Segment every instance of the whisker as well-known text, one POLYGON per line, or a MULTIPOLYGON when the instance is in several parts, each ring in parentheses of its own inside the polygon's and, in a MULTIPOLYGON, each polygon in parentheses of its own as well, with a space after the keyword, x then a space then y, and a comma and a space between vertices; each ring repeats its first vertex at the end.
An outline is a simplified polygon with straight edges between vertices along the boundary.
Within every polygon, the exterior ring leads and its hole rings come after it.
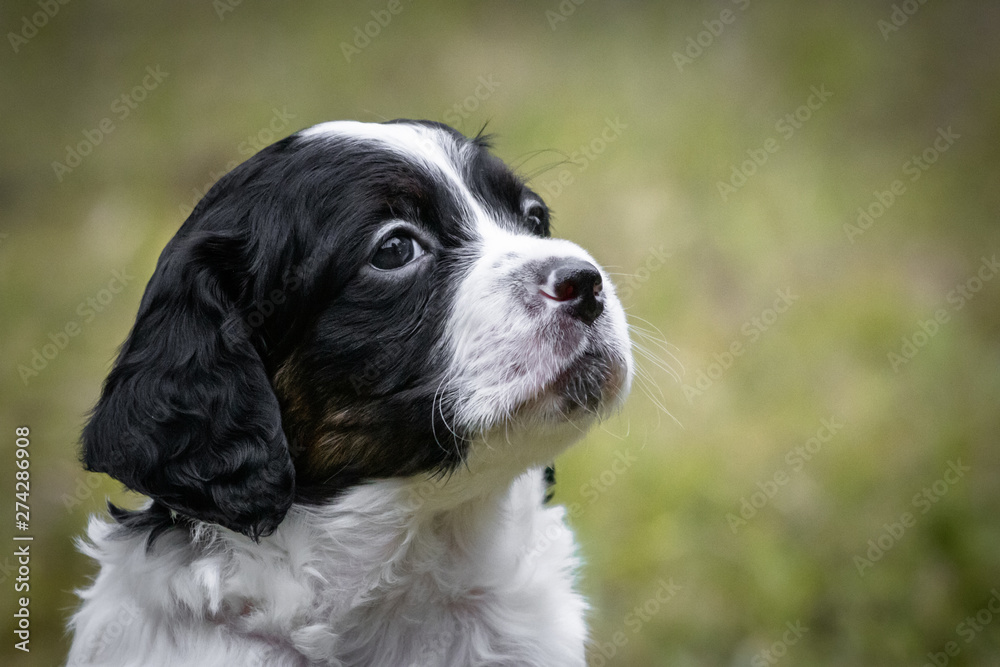
MULTIPOLYGON (((648 380, 644 377, 637 375, 638 384, 644 393, 657 409, 657 414, 661 413, 665 414, 678 426, 683 428, 683 425, 667 408, 664 403, 662 391, 659 390, 658 386, 654 384, 650 384, 648 380), (661 396, 659 398, 655 395, 651 388, 656 388, 656 392, 661 396)), ((660 427, 658 421, 656 428, 660 427)))
POLYGON ((511 165, 514 171, 522 174, 526 180, 530 181, 531 179, 556 167, 570 163, 569 157, 564 152, 552 149, 542 149, 531 151, 512 161, 511 165), (554 162, 544 164, 532 171, 526 172, 521 171, 530 161, 538 157, 547 154, 552 154, 561 158, 554 162))
POLYGON ((606 420, 601 419, 603 420, 599 420, 598 425, 601 430, 617 440, 621 441, 625 441, 627 439, 630 432, 631 422, 627 420, 627 427, 625 435, 620 435, 608 429, 606 425, 606 420))
POLYGON ((668 342, 660 329, 651 323, 638 316, 632 316, 628 324, 629 329, 638 333, 649 340, 654 341, 663 346, 679 349, 674 345, 668 342), (645 328, 635 323, 635 319, 641 321, 649 325, 652 329, 645 328))
MULTIPOLYGON (((660 350, 674 361, 680 366, 680 372, 684 373, 684 365, 671 350, 679 350, 678 347, 667 342, 662 335, 658 336, 629 322, 628 329, 644 342, 653 344, 660 350)), ((647 349, 646 352, 652 352, 647 349)))
POLYGON ((568 155, 561 151, 549 149, 532 152, 526 156, 526 159, 514 165, 515 170, 523 175, 524 179, 529 182, 538 177, 554 169, 571 163, 568 155), (545 153, 551 153, 562 158, 541 165, 532 170, 524 172, 521 171, 529 160, 545 153))
POLYGON ((678 371, 666 361, 655 354, 637 342, 633 341, 633 348, 638 355, 672 377, 675 381, 680 382, 682 377, 681 372, 678 371))
MULTIPOLYGON (((444 426, 454 438, 455 445, 456 449, 454 453, 460 460, 464 460, 458 444, 461 439, 458 433, 449 424, 443 408, 444 406, 444 393, 447 389, 446 385, 453 379, 447 374, 443 376, 436 389, 432 401, 432 411, 437 412, 444 426)), ((437 445, 441 450, 450 455, 452 452, 443 446, 438 437, 436 426, 436 420, 432 418, 432 434, 437 445)))
POLYGON ((681 383, 684 370, 683 364, 673 352, 677 347, 667 342, 661 330, 649 321, 637 316, 630 316, 627 327, 632 335, 632 347, 635 354, 635 363, 634 376, 640 389, 657 409, 658 414, 666 414, 674 423, 683 428, 681 423, 666 406, 666 397, 647 365, 666 373, 676 382, 681 383), (631 321, 638 320, 648 325, 648 329, 631 321), (651 349, 648 345, 654 346, 655 350, 651 349))

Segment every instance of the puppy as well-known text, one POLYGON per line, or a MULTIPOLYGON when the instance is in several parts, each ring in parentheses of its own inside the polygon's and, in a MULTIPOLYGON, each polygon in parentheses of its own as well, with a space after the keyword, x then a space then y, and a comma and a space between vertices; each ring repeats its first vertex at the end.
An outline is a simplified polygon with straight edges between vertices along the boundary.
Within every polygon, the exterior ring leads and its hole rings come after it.
POLYGON ((571 242, 550 238, 549 212, 541 198, 490 152, 485 138, 468 139, 442 124, 404 120, 387 123, 331 122, 309 128, 271 145, 220 179, 164 249, 142 300, 136 320, 82 435, 86 469, 108 474, 151 500, 138 512, 111 507, 112 522, 93 517, 80 548, 101 566, 72 621, 71 665, 242 667, 494 665, 584 666, 586 602, 573 586, 579 559, 561 507, 545 507, 550 461, 625 398, 634 372, 625 316, 608 277, 585 251, 571 242))

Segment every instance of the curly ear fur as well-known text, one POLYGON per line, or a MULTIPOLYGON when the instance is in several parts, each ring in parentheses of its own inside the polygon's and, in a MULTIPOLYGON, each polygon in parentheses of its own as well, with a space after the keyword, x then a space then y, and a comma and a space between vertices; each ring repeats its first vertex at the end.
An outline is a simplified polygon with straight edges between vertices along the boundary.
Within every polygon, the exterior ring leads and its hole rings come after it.
POLYGON ((282 427, 279 405, 260 357, 230 292, 240 283, 228 270, 218 276, 210 267, 235 267, 231 241, 214 232, 179 235, 168 244, 146 289, 135 325, 103 387, 102 394, 83 433, 83 463, 90 471, 105 472, 131 488, 184 515, 219 524, 255 539, 274 531, 293 501, 295 474, 282 427))

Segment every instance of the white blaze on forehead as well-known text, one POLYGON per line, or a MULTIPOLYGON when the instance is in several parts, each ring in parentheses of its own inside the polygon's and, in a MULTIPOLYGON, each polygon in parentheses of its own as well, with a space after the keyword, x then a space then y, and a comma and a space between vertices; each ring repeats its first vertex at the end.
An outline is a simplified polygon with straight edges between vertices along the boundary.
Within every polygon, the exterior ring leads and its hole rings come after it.
POLYGON ((355 121, 332 121, 319 124, 300 132, 300 137, 311 138, 333 137, 374 142, 386 147, 398 155, 414 162, 430 173, 443 179, 467 214, 472 224, 481 229, 496 224, 486 212, 481 203, 470 190, 462 174, 461 166, 463 147, 443 130, 422 125, 403 123, 384 124, 355 121))

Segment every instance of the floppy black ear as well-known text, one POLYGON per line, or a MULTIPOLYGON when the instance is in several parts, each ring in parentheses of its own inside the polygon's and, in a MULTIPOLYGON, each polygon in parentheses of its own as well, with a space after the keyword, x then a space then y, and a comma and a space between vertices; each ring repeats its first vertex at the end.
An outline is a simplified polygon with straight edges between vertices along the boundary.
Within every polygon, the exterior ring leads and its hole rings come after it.
POLYGON ((230 293, 240 283, 225 239, 209 233, 179 234, 168 244, 146 289, 133 330, 126 341, 83 434, 84 464, 89 470, 106 473, 183 515, 220 524, 255 538, 273 532, 288 510, 294 494, 294 471, 281 423, 279 406, 260 357, 230 293))

